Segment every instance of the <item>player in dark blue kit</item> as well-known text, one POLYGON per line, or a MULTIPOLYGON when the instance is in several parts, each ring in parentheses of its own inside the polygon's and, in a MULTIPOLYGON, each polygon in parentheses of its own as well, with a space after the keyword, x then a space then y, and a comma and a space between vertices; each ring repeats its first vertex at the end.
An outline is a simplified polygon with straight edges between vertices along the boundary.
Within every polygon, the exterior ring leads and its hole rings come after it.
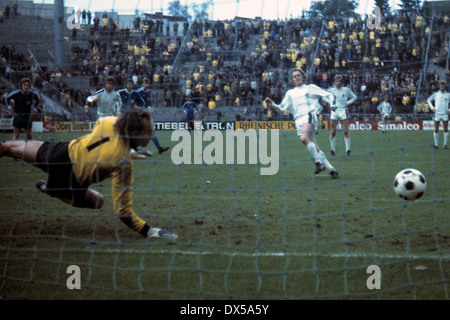
POLYGON ((26 139, 31 140, 32 138, 32 125, 31 112, 35 110, 39 111, 38 107, 41 103, 41 100, 39 96, 35 91, 31 90, 31 81, 27 78, 23 78, 20 82, 19 89, 11 92, 5 98, 6 103, 13 117, 13 140, 18 140, 22 128, 24 129, 26 134, 26 139))
MULTIPOLYGON (((142 87, 134 91, 136 92, 142 100, 143 104, 138 106, 146 109, 150 111, 152 107, 151 106, 151 93, 149 89, 150 85, 150 79, 146 78, 144 78, 142 82, 142 87)), ((168 150, 169 150, 170 147, 162 147, 159 142, 158 138, 154 134, 151 139, 157 148, 159 153, 160 154, 168 150)))
POLYGON ((134 82, 132 79, 128 79, 126 83, 126 88, 117 91, 120 95, 122 101, 122 105, 121 112, 122 113, 130 111, 134 108, 139 107, 143 107, 144 105, 144 101, 140 95, 134 90, 134 82))
POLYGON ((190 133, 193 128, 194 130, 194 123, 195 117, 198 111, 198 107, 195 102, 192 101, 192 96, 189 96, 188 101, 184 104, 182 108, 185 114, 185 120, 186 120, 188 124, 188 129, 190 133))

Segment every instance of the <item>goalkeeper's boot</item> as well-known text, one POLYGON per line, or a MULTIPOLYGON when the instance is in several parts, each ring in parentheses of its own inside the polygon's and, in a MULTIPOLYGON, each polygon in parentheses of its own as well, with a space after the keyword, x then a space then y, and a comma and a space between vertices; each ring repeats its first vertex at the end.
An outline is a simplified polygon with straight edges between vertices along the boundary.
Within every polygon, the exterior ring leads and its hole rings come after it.
POLYGON ((43 180, 38 180, 36 184, 36 188, 40 191, 44 193, 46 193, 46 182, 43 180))
POLYGON ((150 229, 148 232, 148 237, 151 238, 156 238, 173 239, 177 239, 178 237, 175 233, 165 230, 158 228, 150 228, 150 229))

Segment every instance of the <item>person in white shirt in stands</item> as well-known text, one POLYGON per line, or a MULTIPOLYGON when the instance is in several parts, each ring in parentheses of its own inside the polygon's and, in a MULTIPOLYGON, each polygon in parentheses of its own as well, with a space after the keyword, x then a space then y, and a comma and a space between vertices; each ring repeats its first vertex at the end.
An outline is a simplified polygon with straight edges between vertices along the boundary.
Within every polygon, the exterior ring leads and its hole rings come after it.
POLYGON ((339 121, 341 122, 346 150, 346 154, 349 156, 351 152, 350 148, 351 146, 351 142, 349 130, 349 117, 348 106, 356 101, 357 97, 349 88, 343 86, 343 77, 340 75, 336 75, 334 79, 335 85, 328 90, 334 94, 336 98, 336 103, 335 108, 331 108, 330 119, 330 135, 331 155, 334 156, 336 151, 336 131, 337 125, 339 121))
POLYGON ((266 97, 265 101, 268 107, 273 108, 275 107, 282 111, 289 109, 294 118, 297 131, 297 135, 310 153, 316 166, 315 174, 322 172, 327 168, 330 172, 331 178, 336 180, 339 176, 338 171, 330 164, 325 155, 320 149, 315 139, 314 134, 315 125, 317 121, 316 106, 317 101, 322 98, 333 107, 335 98, 333 94, 313 84, 306 85, 306 76, 303 70, 295 67, 291 72, 292 81, 295 87, 287 91, 281 103, 276 105, 270 98, 266 97))
POLYGON ((87 98, 88 103, 96 102, 97 106, 97 119, 109 116, 118 116, 121 112, 122 104, 122 100, 120 94, 114 90, 115 79, 110 76, 105 79, 105 87, 87 98))
POLYGON ((381 113, 382 121, 382 132, 385 133, 386 133, 387 124, 390 117, 390 115, 392 112, 392 107, 390 103, 387 101, 389 101, 389 97, 386 95, 385 94, 383 101, 377 108, 377 110, 381 113))
POLYGON ((428 105, 429 105, 432 112, 434 112, 434 128, 435 126, 434 135, 434 148, 438 150, 438 139, 439 127, 441 121, 443 123, 444 137, 444 149, 448 149, 447 143, 448 141, 448 131, 449 113, 450 111, 449 106, 450 98, 450 94, 447 90, 447 81, 439 81, 440 90, 432 94, 427 100, 428 105), (433 102, 434 100, 434 106, 433 102))

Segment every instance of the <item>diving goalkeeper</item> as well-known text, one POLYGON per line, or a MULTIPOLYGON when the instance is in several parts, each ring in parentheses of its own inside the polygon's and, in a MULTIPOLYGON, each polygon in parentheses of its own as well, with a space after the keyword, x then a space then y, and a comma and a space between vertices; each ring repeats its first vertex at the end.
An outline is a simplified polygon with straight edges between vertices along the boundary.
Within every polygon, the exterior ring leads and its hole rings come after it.
POLYGON ((104 199, 102 194, 88 187, 92 184, 98 183, 108 178, 112 178, 112 192, 114 211, 123 223, 133 230, 148 238, 155 237, 170 239, 176 239, 177 235, 169 231, 149 226, 145 221, 135 214, 132 206, 133 190, 133 177, 132 152, 139 146, 147 146, 154 132, 152 118, 149 112, 145 111, 121 113, 118 117, 106 117, 98 119, 91 133, 68 142, 45 142, 33 140, 26 141, 20 140, 11 140, 0 143, 0 157, 8 156, 20 159, 37 167, 47 173, 47 181, 39 180, 36 185, 39 190, 51 196, 59 199, 75 207, 97 209, 103 206, 104 199))

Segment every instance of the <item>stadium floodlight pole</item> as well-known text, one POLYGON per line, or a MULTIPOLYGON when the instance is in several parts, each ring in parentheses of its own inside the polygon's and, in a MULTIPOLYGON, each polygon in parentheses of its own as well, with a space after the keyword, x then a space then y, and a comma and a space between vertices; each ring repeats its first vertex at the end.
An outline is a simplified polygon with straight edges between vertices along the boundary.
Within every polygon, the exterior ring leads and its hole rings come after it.
POLYGON ((446 66, 446 70, 449 70, 449 66, 450 54, 450 50, 446 50, 448 51, 447 53, 446 66))
POLYGON ((64 18, 64 0, 55 0, 54 3, 54 63, 56 67, 62 69, 64 60, 63 57, 64 53, 63 52, 63 45, 64 41, 63 34, 63 29, 66 25, 64 18))
POLYGON ((279 4, 278 0, 277 1, 277 23, 279 20, 279 4))
POLYGON ((28 51, 32 60, 35 62, 37 67, 38 67, 39 71, 42 71, 42 69, 38 61, 30 48, 27 48, 28 51))
POLYGON ((315 63, 314 63, 318 53, 324 28, 325 26, 325 21, 322 21, 322 25, 321 29, 317 43, 314 55, 313 57, 311 66, 310 71, 308 76, 310 77, 314 77, 313 76, 315 65, 315 63))
POLYGON ((428 60, 431 37, 433 30, 434 15, 432 15, 431 23, 429 32, 428 37, 428 39, 426 51, 424 65, 423 69, 421 72, 418 86, 417 91, 417 95, 415 100, 414 111, 415 116, 417 113, 417 106, 420 96, 421 84, 423 79, 423 75, 426 75, 427 70, 428 66, 428 60))
POLYGON ((180 61, 184 47, 186 46, 186 43, 192 40, 193 36, 191 32, 192 23, 191 23, 187 31, 187 36, 184 37, 177 54, 172 65, 172 69, 170 74, 172 75, 176 73, 181 62, 180 61))

